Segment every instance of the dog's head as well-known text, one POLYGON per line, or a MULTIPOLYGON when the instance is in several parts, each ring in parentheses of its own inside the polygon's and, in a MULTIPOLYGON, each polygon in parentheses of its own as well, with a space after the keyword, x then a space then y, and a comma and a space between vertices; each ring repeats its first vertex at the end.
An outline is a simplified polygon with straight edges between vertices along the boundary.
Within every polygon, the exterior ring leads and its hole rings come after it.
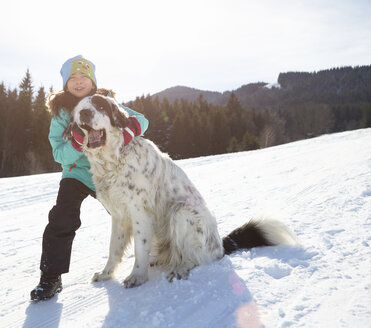
POLYGON ((87 148, 97 148, 105 145, 108 137, 115 133, 115 129, 121 131, 128 126, 129 121, 127 112, 120 108, 114 99, 100 95, 94 95, 85 98, 80 101, 74 109, 72 113, 72 119, 83 131, 87 139, 87 148))

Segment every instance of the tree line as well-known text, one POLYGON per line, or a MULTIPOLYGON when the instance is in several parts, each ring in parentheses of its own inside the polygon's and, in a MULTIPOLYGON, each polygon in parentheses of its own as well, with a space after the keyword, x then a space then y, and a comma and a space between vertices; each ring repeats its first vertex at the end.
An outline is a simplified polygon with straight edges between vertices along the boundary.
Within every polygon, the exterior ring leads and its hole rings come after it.
POLYGON ((178 159, 258 149, 263 148, 330 133, 362 128, 371 127, 371 102, 361 102, 338 104, 333 105, 324 103, 305 102, 276 109, 264 109, 244 108, 235 94, 231 93, 226 106, 221 106, 208 103, 201 94, 197 100, 192 102, 182 99, 170 103, 165 97, 161 101, 156 97, 146 96, 139 97, 126 105, 145 114, 151 124, 145 135, 155 142, 164 151, 169 153, 172 158, 178 159))
MULTIPOLYGON (((328 133, 371 127, 371 102, 366 99, 348 99, 349 102, 340 103, 311 101, 310 97, 301 101, 290 101, 285 105, 274 109, 267 107, 266 109, 243 106, 235 93, 231 93, 225 105, 212 104, 201 95, 194 101, 179 99, 171 103, 165 98, 146 96, 139 97, 125 105, 145 115, 148 119, 150 124, 145 136, 155 142, 161 150, 168 153, 173 159, 178 159, 250 150, 267 147, 328 133)), ((48 137, 51 114, 46 106, 47 92, 42 86, 35 93, 30 73, 28 69, 18 88, 10 90, 1 82, 0 87, 0 177, 6 177, 59 171, 60 167, 53 159, 48 137)))
POLYGON ((18 88, 11 90, 6 88, 3 82, 0 85, 0 177, 16 176, 57 171, 60 165, 54 163, 48 138, 49 127, 51 115, 47 108, 46 103, 47 91, 41 86, 35 95, 30 72, 27 70, 25 75, 18 88))

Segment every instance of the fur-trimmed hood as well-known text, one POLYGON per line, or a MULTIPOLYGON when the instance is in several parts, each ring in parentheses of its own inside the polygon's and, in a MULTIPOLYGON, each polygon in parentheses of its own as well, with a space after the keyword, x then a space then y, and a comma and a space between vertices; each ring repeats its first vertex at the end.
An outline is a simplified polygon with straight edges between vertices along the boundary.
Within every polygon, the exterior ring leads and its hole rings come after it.
MULTIPOLYGON (((70 92, 61 90, 62 91, 51 93, 48 98, 48 106, 54 117, 55 116, 59 116, 60 109, 64 109, 71 113, 74 108, 78 103, 81 99, 71 94, 70 92)), ((104 88, 99 88, 97 89, 93 89, 91 93, 87 96, 95 95, 93 94, 98 94, 115 98, 115 94, 112 90, 104 88)))

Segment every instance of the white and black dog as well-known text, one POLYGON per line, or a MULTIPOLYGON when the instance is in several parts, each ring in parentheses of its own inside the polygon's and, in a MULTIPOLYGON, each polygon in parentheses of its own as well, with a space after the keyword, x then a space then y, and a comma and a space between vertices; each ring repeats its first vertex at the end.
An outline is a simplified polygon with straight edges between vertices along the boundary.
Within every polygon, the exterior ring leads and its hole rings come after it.
POLYGON ((82 99, 72 112, 72 122, 77 124, 83 131, 86 137, 83 146, 83 150, 89 160, 98 199, 112 216, 112 229, 108 262, 102 272, 96 273, 93 277, 93 282, 111 279, 132 237, 134 238, 135 262, 132 272, 123 282, 125 287, 139 286, 148 280, 148 269, 150 264, 156 265, 166 272, 168 280, 187 278, 191 269, 197 266, 207 264, 239 249, 260 246, 294 243, 294 238, 288 228, 276 221, 266 220, 253 220, 229 234, 221 240, 217 228, 216 220, 207 207, 203 198, 182 169, 180 168, 150 140, 136 136, 128 145, 123 146, 123 129, 129 124, 128 115, 112 98, 96 95, 82 99))

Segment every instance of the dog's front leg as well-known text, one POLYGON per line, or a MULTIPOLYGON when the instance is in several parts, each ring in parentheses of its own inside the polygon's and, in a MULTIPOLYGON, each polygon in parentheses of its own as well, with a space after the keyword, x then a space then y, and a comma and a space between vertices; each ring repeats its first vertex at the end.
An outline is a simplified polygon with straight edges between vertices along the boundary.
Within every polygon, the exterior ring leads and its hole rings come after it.
POLYGON ((140 217, 134 216, 139 219, 134 219, 133 226, 134 243, 135 253, 135 261, 133 269, 130 275, 125 279, 123 283, 126 288, 130 288, 138 286, 144 283, 148 280, 149 255, 151 246, 151 242, 153 230, 153 224, 151 218, 145 215, 144 211, 140 211, 142 212, 140 217))
POLYGON ((118 264, 120 263, 126 248, 129 243, 131 239, 132 231, 131 225, 129 221, 119 221, 121 220, 112 216, 112 227, 110 243, 109 257, 105 267, 102 272, 98 272, 93 275, 92 281, 103 281, 112 279, 115 270, 118 264))

